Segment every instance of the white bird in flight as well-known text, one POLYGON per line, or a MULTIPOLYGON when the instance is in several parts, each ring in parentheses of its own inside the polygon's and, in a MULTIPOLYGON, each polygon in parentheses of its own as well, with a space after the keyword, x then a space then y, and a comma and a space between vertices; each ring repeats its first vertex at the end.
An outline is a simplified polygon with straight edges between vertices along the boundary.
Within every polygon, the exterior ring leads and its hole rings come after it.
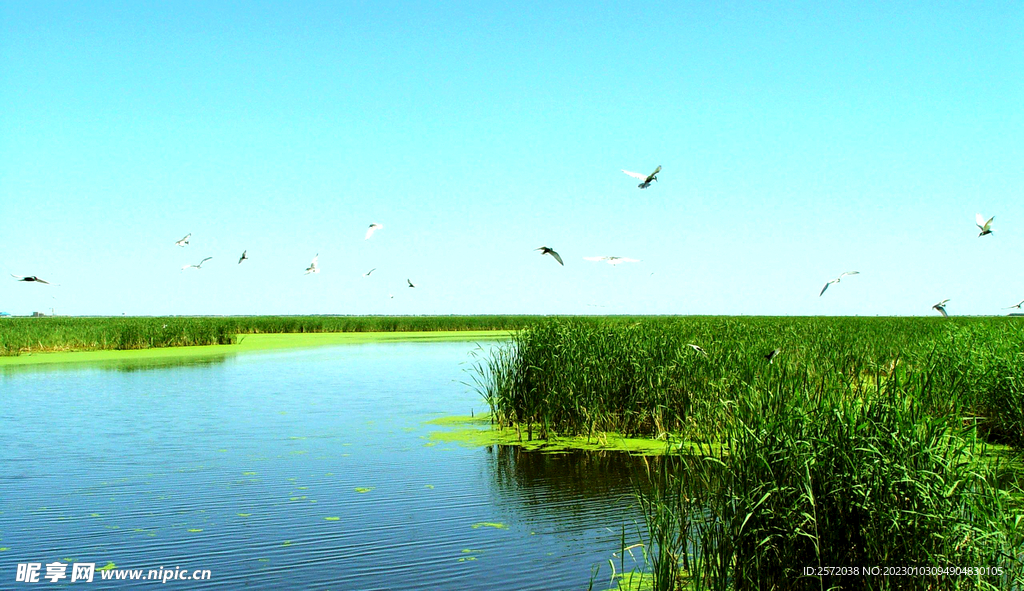
POLYGON ((846 272, 842 273, 839 277, 826 283, 819 294, 819 298, 827 290, 828 286, 834 283, 839 283, 842 277, 850 275, 855 275, 860 273, 857 271, 850 272, 846 272))
POLYGON ((180 270, 185 270, 191 268, 200 269, 203 264, 204 263, 208 260, 212 259, 214 257, 206 257, 201 261, 197 264, 192 264, 183 266, 180 270))
POLYGON ((707 354, 705 350, 701 347, 695 344, 689 344, 687 345, 695 351, 705 356, 707 356, 707 354))
POLYGON ((241 256, 238 261, 238 264, 245 260, 248 260, 247 254, 247 250, 244 250, 241 256))
POLYGON ((364 240, 369 240, 375 231, 383 229, 385 227, 381 224, 377 223, 371 223, 368 228, 367 232, 366 232, 364 240))
POLYGON ((305 271, 305 274, 316 273, 320 272, 318 265, 318 252, 312 260, 309 266, 305 271))
POLYGON ((1013 309, 1011 308, 1021 309, 1022 305, 1024 305, 1024 300, 1020 301, 1022 302, 1019 302, 1015 305, 1004 308, 1002 309, 1013 309))
POLYGON ((11 276, 17 279, 16 280, 24 282, 36 282, 50 285, 50 282, 41 279, 35 276, 19 276, 12 274, 11 276))
POLYGON ((779 355, 783 351, 780 349, 775 349, 770 352, 764 356, 767 361, 772 364, 775 357, 779 355))
POLYGON ((183 247, 189 244, 189 239, 191 235, 191 233, 189 233, 181 239, 175 242, 176 246, 183 247))
POLYGON ((542 255, 551 255, 559 264, 564 266, 562 259, 558 253, 552 249, 546 246, 543 246, 534 250, 540 250, 542 255))
POLYGON ((377 269, 375 268, 370 269, 370 270, 363 274, 363 277, 367 277, 370 276, 371 273, 377 269))
POLYGON ((932 308, 936 310, 941 313, 944 318, 948 318, 948 315, 945 309, 945 304, 951 299, 946 299, 932 306, 932 308))
POLYGON ((606 262, 610 265, 616 265, 624 263, 636 262, 640 262, 639 260, 626 257, 610 256, 597 256, 593 257, 584 257, 584 260, 600 262, 602 261, 606 262))
POLYGON ((417 286, 413 284, 410 279, 407 279, 408 287, 410 288, 414 288, 417 286))
POLYGON ((623 169, 622 172, 630 176, 642 181, 637 187, 641 189, 645 189, 649 187, 653 181, 657 181, 656 175, 661 171, 662 167, 659 165, 653 172, 648 175, 642 175, 644 174, 628 171, 623 169))
POLYGON ((991 217, 986 221, 981 213, 976 213, 976 224, 982 232, 978 235, 979 237, 990 234, 994 232, 991 228, 991 224, 994 219, 994 216, 991 217))

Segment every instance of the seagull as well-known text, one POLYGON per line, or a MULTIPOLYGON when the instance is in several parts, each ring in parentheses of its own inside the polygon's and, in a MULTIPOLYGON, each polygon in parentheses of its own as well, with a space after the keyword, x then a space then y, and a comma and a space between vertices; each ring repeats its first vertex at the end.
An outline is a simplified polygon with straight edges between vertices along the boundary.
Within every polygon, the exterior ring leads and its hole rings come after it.
POLYGON ((540 250, 542 255, 550 254, 559 264, 564 266, 562 259, 558 253, 552 249, 546 246, 543 246, 534 250, 540 250))
POLYGON ((834 283, 839 283, 843 276, 859 274, 859 271, 854 271, 850 272, 846 272, 842 273, 839 277, 826 283, 819 294, 819 298, 824 293, 828 286, 834 283))
POLYGON ((178 241, 174 242, 178 246, 183 247, 189 244, 189 239, 192 233, 188 233, 188 234, 178 241))
POLYGON ((367 277, 377 268, 372 268, 372 269, 363 274, 363 277, 367 277))
POLYGON ((687 345, 695 351, 705 356, 707 356, 707 354, 705 350, 701 347, 697 345, 693 344, 689 344, 687 345))
POLYGON ((763 357, 771 364, 773 363, 773 359, 783 351, 780 349, 775 349, 770 352, 763 357))
POLYGON ((318 252, 312 260, 309 267, 305 270, 305 274, 315 273, 319 273, 320 271, 318 267, 318 252))
POLYGON ((932 308, 936 310, 941 313, 944 318, 948 318, 948 315, 945 309, 945 304, 951 299, 946 299, 932 306, 932 308))
POLYGON ((623 169, 622 172, 630 176, 638 179, 642 181, 638 186, 641 189, 645 189, 649 187, 653 181, 657 181, 656 175, 661 171, 662 167, 659 165, 651 174, 647 175, 642 175, 644 174, 628 171, 623 169))
POLYGON ((1015 305, 1009 307, 1003 308, 1001 309, 1010 309, 1012 308, 1021 309, 1022 305, 1024 305, 1024 300, 1022 300, 1022 301, 1015 305))
POLYGON ((994 220, 994 216, 990 217, 986 222, 984 218, 981 213, 976 213, 976 224, 982 232, 978 235, 979 237, 990 234, 994 232, 990 227, 993 220, 994 220))
POLYGON ((247 254, 247 250, 244 250, 241 256, 238 261, 238 264, 245 260, 248 260, 247 254))
POLYGON ((596 256, 594 257, 584 257, 584 260, 601 262, 599 261, 604 261, 613 266, 623 263, 634 262, 640 262, 639 260, 625 257, 611 256, 596 256))
POLYGON ((410 288, 414 288, 417 286, 413 284, 410 279, 407 279, 408 287, 410 288))
POLYGON ((50 285, 50 282, 40 279, 35 276, 19 276, 11 274, 12 277, 16 278, 16 280, 24 282, 36 282, 50 285))
POLYGON ((212 257, 206 257, 201 261, 197 264, 186 265, 181 268, 181 270, 185 270, 191 268, 193 268, 200 269, 203 264, 204 263, 208 260, 212 259, 212 257))
POLYGON ((369 240, 375 231, 383 229, 385 227, 381 224, 375 223, 371 223, 368 228, 364 240, 369 240))

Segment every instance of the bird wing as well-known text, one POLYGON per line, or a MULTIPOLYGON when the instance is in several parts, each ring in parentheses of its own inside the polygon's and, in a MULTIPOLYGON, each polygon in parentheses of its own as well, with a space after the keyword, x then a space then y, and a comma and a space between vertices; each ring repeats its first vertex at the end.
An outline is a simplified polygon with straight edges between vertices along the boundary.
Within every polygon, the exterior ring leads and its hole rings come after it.
POLYGON ((994 219, 994 216, 991 217, 986 221, 982 214, 978 213, 976 215, 976 225, 984 232, 989 230, 991 224, 994 219))
POLYGON ((372 223, 368 228, 367 232, 366 232, 364 240, 370 238, 376 230, 384 228, 381 224, 372 223))
POLYGON ((19 276, 12 274, 11 275, 11 276, 19 280, 26 278, 23 276, 19 276))
POLYGON ((642 181, 646 181, 649 175, 646 175, 622 169, 622 172, 630 176, 642 181))
POLYGON ((584 257, 583 256, 584 260, 593 261, 603 261, 608 259, 610 257, 602 256, 595 256, 593 257, 584 257))
POLYGON ((845 272, 840 275, 840 278, 844 276, 853 275, 859 274, 859 271, 854 271, 850 272, 845 272))
POLYGON ((626 257, 611 257, 612 260, 608 261, 612 264, 628 263, 635 262, 641 262, 637 259, 634 259, 626 257))
POLYGON ((944 318, 948 318, 948 315, 943 306, 939 305, 937 305, 933 307, 941 313, 944 318))
POLYGON ((828 281, 823 287, 820 293, 819 294, 819 298, 825 292, 830 284, 832 284, 832 281, 828 281))
POLYGON ((564 266, 564 262, 563 261, 559 254, 555 251, 554 250, 550 250, 549 252, 560 265, 564 266))
POLYGON ((207 261, 212 259, 214 257, 207 257, 200 261, 200 262, 197 266, 197 267, 200 266, 207 261))
POLYGON ((651 174, 644 178, 645 182, 649 182, 653 180, 656 175, 661 171, 662 167, 659 165, 651 174))

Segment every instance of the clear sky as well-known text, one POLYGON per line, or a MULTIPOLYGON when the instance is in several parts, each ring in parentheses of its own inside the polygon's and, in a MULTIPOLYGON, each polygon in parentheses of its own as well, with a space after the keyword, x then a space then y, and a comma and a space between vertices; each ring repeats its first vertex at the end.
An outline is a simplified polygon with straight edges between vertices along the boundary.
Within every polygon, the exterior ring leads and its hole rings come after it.
POLYGON ((841 315, 934 315, 930 305, 950 297, 949 314, 997 314, 1024 298, 1024 6, 1019 2, 488 2, 0 2, 0 274, 36 275, 59 286, 0 280, 0 312, 75 314, 366 314, 611 313, 841 315), (644 191, 620 169, 648 172, 662 164, 658 182, 644 191), (606 254, 642 260, 615 267, 582 259, 606 254), (994 215, 995 234, 979 238, 974 218, 994 215), (818 297, 824 282, 850 270, 861 271, 818 297), (533 250, 544 244, 561 253, 565 267, 533 250), (371 221, 386 226, 369 240, 362 238, 371 221), (302 274, 318 252, 321 274, 302 274), (201 270, 179 270, 212 255, 201 270), (173 243, 191 231, 189 247, 173 243))

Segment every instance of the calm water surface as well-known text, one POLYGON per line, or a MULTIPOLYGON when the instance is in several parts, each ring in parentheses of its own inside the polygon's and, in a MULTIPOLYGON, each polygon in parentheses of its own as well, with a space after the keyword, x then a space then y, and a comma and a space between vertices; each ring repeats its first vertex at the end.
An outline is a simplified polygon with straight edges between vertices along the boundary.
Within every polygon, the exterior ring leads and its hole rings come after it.
POLYGON ((160 583, 71 582, 15 584, 16 564, 62 562, 89 562, 121 568, 210 569, 210 581, 169 581, 167 588, 452 589, 587 589, 594 567, 601 567, 594 588, 608 588, 609 558, 619 567, 622 527, 627 526, 627 545, 637 541, 635 521, 641 521, 629 480, 634 461, 620 454, 533 454, 498 446, 470 448, 430 441, 431 418, 485 412, 484 400, 468 386, 471 343, 390 343, 259 353, 166 367, 84 366, 0 372, 0 588, 148 588, 160 583))

